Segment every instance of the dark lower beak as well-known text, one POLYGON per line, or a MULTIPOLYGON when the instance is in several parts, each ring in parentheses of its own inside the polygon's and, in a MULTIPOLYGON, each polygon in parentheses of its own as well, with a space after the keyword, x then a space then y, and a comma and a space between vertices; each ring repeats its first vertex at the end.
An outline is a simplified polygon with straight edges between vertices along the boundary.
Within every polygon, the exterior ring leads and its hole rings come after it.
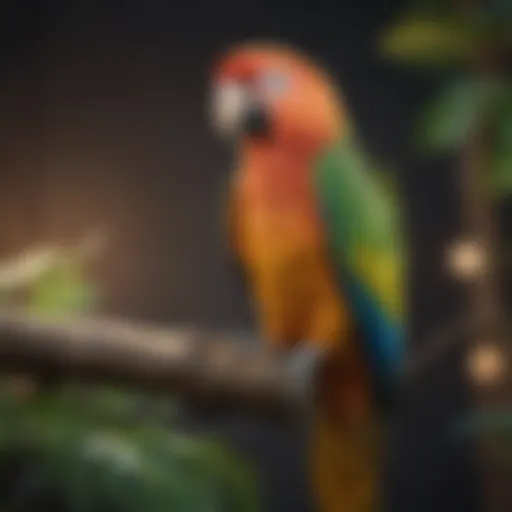
POLYGON ((267 108, 260 104, 255 104, 250 106, 244 114, 243 125, 243 133, 251 137, 260 138, 268 138, 270 135, 270 117, 267 108))

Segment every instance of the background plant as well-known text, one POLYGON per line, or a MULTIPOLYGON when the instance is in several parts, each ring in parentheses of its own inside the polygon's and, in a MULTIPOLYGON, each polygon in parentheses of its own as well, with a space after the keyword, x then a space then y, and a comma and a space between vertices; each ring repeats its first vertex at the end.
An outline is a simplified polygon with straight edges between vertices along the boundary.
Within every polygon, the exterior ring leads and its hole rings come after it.
MULTIPOLYGON (((484 319, 491 329, 475 333, 469 343, 478 347, 484 338, 500 347, 504 358, 510 361, 510 326, 505 326, 510 316, 510 304, 506 304, 503 292, 504 272, 510 270, 510 248, 505 247, 505 237, 501 236, 498 228, 500 208, 512 197, 512 84, 510 78, 510 57, 512 53, 512 3, 508 0, 427 0, 411 2, 403 13, 384 33, 380 42, 382 53, 391 61, 435 75, 442 84, 419 115, 415 133, 415 146, 425 155, 455 155, 457 160, 456 174, 461 202, 462 239, 472 242, 474 250, 478 249, 486 262, 485 271, 467 276, 467 302, 464 314, 469 319, 484 319)), ((501 381, 487 390, 477 385, 475 390, 480 409, 464 419, 458 432, 473 437, 490 439, 492 457, 498 455, 512 463, 512 408, 502 396, 510 396, 510 371, 501 381)))
MULTIPOLYGON (((0 510, 5 512, 43 509, 88 512, 113 511, 256 512, 259 508, 254 475, 239 458, 220 446, 216 441, 184 434, 175 427, 176 410, 170 397, 144 396, 109 387, 89 386, 57 382, 36 382, 25 376, 4 376, 0 384, 0 510)), ((99 303, 100 294, 86 268, 97 249, 97 238, 89 238, 74 247, 47 247, 25 253, 0 265, 0 305, 23 307, 32 314, 69 316, 94 312, 99 303)))

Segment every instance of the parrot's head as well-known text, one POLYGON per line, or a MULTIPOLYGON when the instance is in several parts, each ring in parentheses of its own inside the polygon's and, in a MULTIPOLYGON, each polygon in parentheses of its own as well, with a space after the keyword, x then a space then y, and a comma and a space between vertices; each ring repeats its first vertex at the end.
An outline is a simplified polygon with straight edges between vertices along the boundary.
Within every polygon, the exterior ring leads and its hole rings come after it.
POLYGON ((228 51, 215 66, 212 79, 212 98, 211 111, 214 128, 224 136, 233 137, 244 141, 283 145, 291 144, 295 147, 315 149, 338 138, 344 127, 344 118, 339 94, 328 75, 304 55, 281 45, 271 44, 245 44, 228 51))

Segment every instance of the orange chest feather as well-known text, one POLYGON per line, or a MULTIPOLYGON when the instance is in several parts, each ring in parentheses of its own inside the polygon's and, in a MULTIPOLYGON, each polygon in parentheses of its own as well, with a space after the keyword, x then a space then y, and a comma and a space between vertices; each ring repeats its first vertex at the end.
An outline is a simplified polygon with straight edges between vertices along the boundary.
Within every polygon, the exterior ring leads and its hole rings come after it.
POLYGON ((305 256, 306 253, 319 252, 323 241, 321 225, 318 215, 308 169, 303 165, 276 158, 262 165, 258 162, 246 166, 240 171, 238 186, 240 202, 238 223, 241 229, 245 257, 251 260, 279 260, 305 256))

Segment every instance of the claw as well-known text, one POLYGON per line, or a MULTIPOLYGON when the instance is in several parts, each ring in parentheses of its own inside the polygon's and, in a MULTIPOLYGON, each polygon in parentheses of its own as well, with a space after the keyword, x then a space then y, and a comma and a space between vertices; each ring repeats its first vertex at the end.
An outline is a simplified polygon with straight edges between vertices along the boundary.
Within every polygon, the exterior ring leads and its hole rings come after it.
POLYGON ((318 370, 326 353, 313 344, 309 344, 304 343, 286 355, 288 373, 291 391, 297 400, 299 404, 308 406, 312 404, 315 392, 315 383, 318 370))

